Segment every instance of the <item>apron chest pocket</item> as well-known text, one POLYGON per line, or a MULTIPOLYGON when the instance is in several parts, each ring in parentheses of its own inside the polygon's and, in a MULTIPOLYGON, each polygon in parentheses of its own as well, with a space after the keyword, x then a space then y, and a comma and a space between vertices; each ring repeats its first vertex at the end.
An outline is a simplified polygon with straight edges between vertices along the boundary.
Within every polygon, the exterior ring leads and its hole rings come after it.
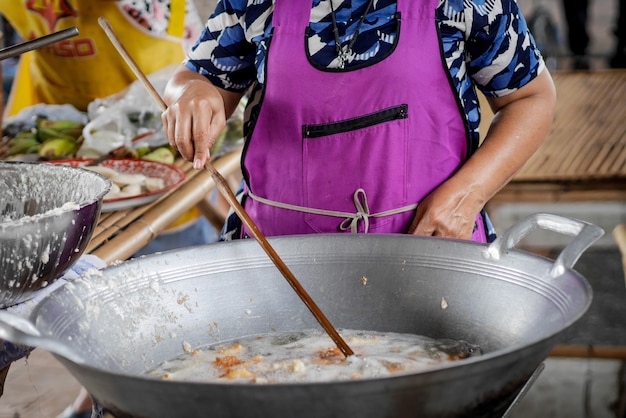
MULTIPOLYGON (((302 129, 303 141, 303 187, 306 207, 351 213, 356 213, 354 195, 356 190, 364 189, 370 214, 375 214, 407 205, 408 183, 408 106, 404 104, 365 115, 326 124, 304 125, 302 129)), ((339 225, 343 220, 336 217, 306 213, 305 219, 308 225, 319 233, 338 232, 339 225)), ((369 232, 385 232, 381 229, 391 221, 390 217, 371 218, 369 225, 369 232)))

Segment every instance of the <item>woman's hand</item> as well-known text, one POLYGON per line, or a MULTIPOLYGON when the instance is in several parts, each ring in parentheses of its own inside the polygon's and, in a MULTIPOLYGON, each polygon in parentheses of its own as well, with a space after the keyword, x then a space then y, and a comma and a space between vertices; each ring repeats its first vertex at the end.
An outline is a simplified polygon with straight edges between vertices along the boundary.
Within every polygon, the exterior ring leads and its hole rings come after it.
POLYGON ((230 92, 217 88, 204 77, 181 66, 170 79, 165 90, 164 99, 169 107, 161 114, 165 133, 171 146, 178 150, 185 160, 193 161, 194 169, 202 169, 210 157, 210 150, 242 96, 242 94, 230 92))
POLYGON ((471 239, 475 224, 475 219, 483 206, 476 194, 464 187, 457 187, 451 182, 446 182, 431 193, 418 206, 409 233, 417 235, 467 239, 471 239))
POLYGON ((520 89, 505 96, 487 99, 494 113, 494 117, 484 141, 479 148, 454 175, 436 189, 419 204, 412 224, 408 232, 417 235, 436 236, 465 239, 471 239, 475 220, 480 211, 495 194, 510 181, 539 147, 549 132, 554 115, 556 104, 556 93, 549 71, 545 68, 535 79, 520 89))

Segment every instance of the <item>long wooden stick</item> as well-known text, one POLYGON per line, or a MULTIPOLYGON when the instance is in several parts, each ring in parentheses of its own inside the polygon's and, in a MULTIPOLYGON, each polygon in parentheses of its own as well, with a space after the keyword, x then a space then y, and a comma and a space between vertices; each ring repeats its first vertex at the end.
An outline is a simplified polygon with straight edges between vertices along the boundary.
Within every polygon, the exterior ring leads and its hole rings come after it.
MULTIPOLYGON (((208 159, 205 167, 211 175, 218 188, 236 213, 269 257, 316 319, 346 357, 354 354, 353 350, 349 347, 320 309, 276 252, 236 198, 227 182, 208 159)), ((117 37, 109 23, 103 16, 97 20, 117 50, 163 112, 167 109, 166 103, 134 61, 117 37)))

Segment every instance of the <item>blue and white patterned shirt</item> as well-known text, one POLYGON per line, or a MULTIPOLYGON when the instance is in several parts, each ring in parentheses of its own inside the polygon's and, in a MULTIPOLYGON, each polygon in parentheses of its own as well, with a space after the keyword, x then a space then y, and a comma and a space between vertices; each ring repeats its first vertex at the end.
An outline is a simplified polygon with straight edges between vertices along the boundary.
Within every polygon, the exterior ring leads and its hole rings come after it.
MULTIPOLYGON (((502 96, 521 88, 537 76, 544 66, 542 57, 515 0, 440 0, 435 13, 444 59, 466 118, 472 149, 478 145, 480 116, 479 102, 475 87, 490 97, 502 96)), ((272 18, 275 0, 220 0, 212 16, 208 20, 205 28, 184 64, 190 69, 204 75, 216 85, 226 90, 242 92, 249 88, 250 106, 255 107, 265 80, 264 72, 267 50, 272 33, 272 18)), ((361 26, 360 33, 353 47, 356 54, 346 66, 347 70, 370 60, 380 60, 393 51, 398 23, 396 0, 379 0, 374 2, 361 26)), ((330 0, 312 0, 311 21, 307 30, 309 55, 315 65, 335 70, 337 65, 330 0)), ((348 43, 370 0, 334 0, 336 21, 341 44, 348 43)))

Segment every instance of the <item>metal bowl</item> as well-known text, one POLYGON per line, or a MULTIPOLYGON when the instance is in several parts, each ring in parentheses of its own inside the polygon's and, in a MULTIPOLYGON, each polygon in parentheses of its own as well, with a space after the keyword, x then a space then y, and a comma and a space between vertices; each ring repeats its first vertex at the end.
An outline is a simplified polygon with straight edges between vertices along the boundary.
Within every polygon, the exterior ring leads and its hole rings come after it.
POLYGON ((36 292, 53 282, 81 256, 90 240, 99 217, 103 198, 111 186, 110 181, 99 174, 83 169, 47 163, 0 162, 0 309, 25 301, 34 296, 36 292))

